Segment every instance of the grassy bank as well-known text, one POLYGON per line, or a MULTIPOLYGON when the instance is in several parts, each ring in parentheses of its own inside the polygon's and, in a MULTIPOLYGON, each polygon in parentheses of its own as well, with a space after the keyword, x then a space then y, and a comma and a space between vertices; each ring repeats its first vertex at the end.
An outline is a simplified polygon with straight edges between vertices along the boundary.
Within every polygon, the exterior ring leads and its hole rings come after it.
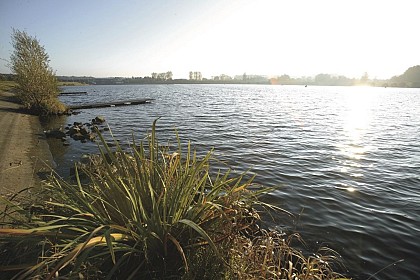
MULTIPOLYGON (((0 81, 0 90, 2 90, 7 91, 12 89, 17 86, 17 83, 13 81, 0 81)), ((88 84, 77 82, 72 82, 68 81, 64 82, 59 81, 58 84, 58 86, 84 86, 88 85, 88 84)))
POLYGON ((53 175, 32 197, 5 201, 9 206, 1 212, 0 243, 2 254, 0 273, 20 279, 35 277, 43 278, 138 279, 145 276, 154 279, 172 278, 187 279, 337 279, 342 277, 332 270, 337 255, 327 248, 307 257, 290 245, 293 240, 299 239, 298 235, 287 236, 283 233, 261 229, 259 211, 266 209, 282 211, 262 202, 257 198, 270 190, 253 184, 253 177, 246 174, 234 175, 230 171, 213 173, 211 167, 213 160, 212 151, 199 158, 190 144, 182 148, 180 139, 176 138, 178 145, 173 151, 167 143, 161 144, 158 140, 154 123, 151 131, 144 140, 139 142, 133 139, 130 149, 123 150, 116 141, 113 151, 102 138, 98 157, 92 157, 88 164, 78 165, 75 181, 68 181, 53 175))
MULTIPOLYGON (((5 91, 13 91, 13 90, 17 85, 17 83, 13 81, 0 81, 0 90, 5 91)), ((60 87, 65 86, 85 86, 89 84, 86 84, 78 82, 58 82, 58 86, 60 87)))
POLYGON ((5 91, 12 92, 13 90, 17 85, 14 81, 0 81, 0 91, 5 91))

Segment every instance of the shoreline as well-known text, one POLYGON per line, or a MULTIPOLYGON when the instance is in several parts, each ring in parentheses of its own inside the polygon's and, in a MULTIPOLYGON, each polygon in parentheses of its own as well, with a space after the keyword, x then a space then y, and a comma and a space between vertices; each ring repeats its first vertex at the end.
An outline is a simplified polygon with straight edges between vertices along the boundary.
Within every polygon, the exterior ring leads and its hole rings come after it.
POLYGON ((43 179, 51 170, 54 165, 53 158, 38 116, 29 114, 21 110, 21 106, 13 98, 14 94, 6 91, 0 91, 0 170, 0 196, 10 196, 28 188, 40 186, 43 179))

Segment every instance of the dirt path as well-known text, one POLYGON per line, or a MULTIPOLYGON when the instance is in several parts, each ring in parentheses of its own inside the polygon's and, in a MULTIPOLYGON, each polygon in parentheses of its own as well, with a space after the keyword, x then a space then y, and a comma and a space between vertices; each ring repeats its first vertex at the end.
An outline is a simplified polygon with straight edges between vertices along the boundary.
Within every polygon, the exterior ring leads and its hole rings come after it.
POLYGON ((13 101, 12 94, 5 92, 0 92, 0 195, 8 195, 22 190, 26 188, 36 186, 40 181, 39 175, 48 170, 43 162, 47 162, 51 166, 52 158, 48 146, 44 138, 42 129, 38 117, 24 113, 19 110, 19 105, 13 101))

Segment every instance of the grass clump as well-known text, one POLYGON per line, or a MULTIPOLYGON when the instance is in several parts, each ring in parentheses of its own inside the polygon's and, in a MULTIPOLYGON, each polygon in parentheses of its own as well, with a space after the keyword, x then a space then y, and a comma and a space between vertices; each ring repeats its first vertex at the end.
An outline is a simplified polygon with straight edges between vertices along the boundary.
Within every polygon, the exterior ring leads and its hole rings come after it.
POLYGON ((76 180, 72 183, 55 176, 48 180, 42 190, 25 203, 6 200, 7 208, 2 211, 3 221, 0 230, 0 249, 2 255, 0 273, 19 279, 66 279, 70 278, 91 279, 137 279, 144 276, 154 279, 172 278, 195 279, 199 278, 210 279, 330 279, 337 278, 329 266, 327 257, 306 258, 290 247, 281 234, 258 229, 260 217, 254 206, 259 203, 257 197, 268 189, 249 190, 253 179, 245 174, 233 176, 230 172, 211 174, 210 164, 212 159, 212 151, 199 158, 190 145, 183 151, 179 138, 177 148, 174 152, 159 144, 156 134, 155 120, 150 134, 145 141, 138 143, 133 139, 130 150, 123 150, 117 143, 116 150, 111 150, 101 135, 101 160, 89 168, 76 169, 76 180))

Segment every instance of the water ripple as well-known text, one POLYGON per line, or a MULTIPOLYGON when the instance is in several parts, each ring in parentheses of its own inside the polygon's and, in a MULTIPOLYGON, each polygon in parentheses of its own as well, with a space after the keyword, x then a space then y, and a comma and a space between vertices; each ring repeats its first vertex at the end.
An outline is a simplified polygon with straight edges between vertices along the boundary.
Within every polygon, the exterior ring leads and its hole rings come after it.
MULTIPOLYGON (((133 131, 138 135, 144 135, 155 118, 161 117, 158 123, 158 132, 165 139, 170 139, 175 128, 179 130, 181 138, 192 142, 195 147, 205 151, 215 146, 215 155, 239 173, 250 169, 257 174, 256 182, 269 186, 276 186, 277 190, 263 198, 295 214, 293 219, 280 214, 275 215, 276 221, 267 220, 268 225, 290 231, 296 230, 301 232, 308 245, 314 249, 321 245, 327 245, 340 253, 351 275, 356 279, 366 279, 380 270, 372 279, 418 279, 420 254, 420 188, 420 113, 420 91, 416 89, 329 87, 200 85, 143 85, 139 86, 93 86, 67 89, 71 91, 88 91, 87 95, 61 97, 66 104, 98 102, 139 98, 155 98, 152 104, 127 107, 85 110, 80 115, 71 117, 64 122, 84 121, 99 115, 105 115, 116 137, 128 142, 133 131)), ((56 144, 55 158, 62 172, 83 153, 90 152, 94 145, 79 145, 73 144, 63 152, 56 144)))

